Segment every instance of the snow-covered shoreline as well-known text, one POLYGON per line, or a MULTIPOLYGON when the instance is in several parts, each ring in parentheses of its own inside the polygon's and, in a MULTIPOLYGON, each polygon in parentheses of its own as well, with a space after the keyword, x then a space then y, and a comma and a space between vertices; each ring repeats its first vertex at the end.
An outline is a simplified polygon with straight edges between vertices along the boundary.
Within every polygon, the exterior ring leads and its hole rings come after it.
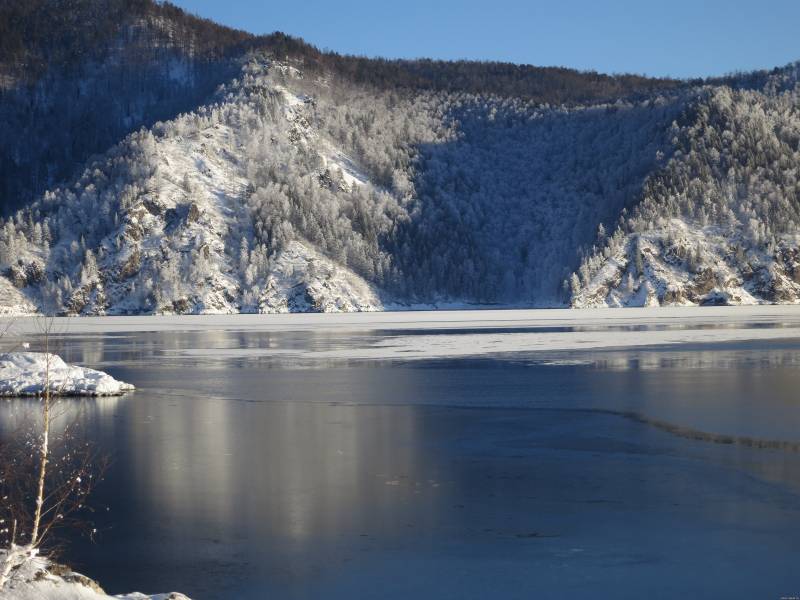
POLYGON ((11 352, 0 354, 0 397, 35 396, 43 393, 47 387, 52 394, 67 396, 108 396, 119 395, 134 389, 133 385, 119 381, 101 371, 67 364, 58 355, 35 352, 11 352))
POLYGON ((0 566, 8 560, 13 560, 15 565, 9 581, 0 590, 0 600, 190 600, 184 594, 176 593, 148 595, 136 592, 128 594, 111 596, 106 594, 97 582, 62 565, 55 563, 27 547, 14 546, 12 552, 0 549, 0 566))

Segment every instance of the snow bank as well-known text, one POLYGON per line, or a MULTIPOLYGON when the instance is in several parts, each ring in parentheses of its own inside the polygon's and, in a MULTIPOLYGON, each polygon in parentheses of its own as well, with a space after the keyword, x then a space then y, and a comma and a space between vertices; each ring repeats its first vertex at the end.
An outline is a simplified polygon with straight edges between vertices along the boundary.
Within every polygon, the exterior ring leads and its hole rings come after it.
POLYGON ((5 566, 6 560, 14 560, 14 567, 9 579, 0 591, 0 600, 153 600, 191 600, 181 593, 147 595, 139 593, 111 596, 107 595, 96 582, 85 576, 74 572, 67 567, 52 562, 46 558, 37 555, 35 550, 31 551, 20 547, 13 547, 13 554, 6 550, 0 550, 0 566, 5 566))
POLYGON ((0 396, 25 396, 38 395, 45 390, 45 381, 49 378, 49 388, 53 394, 76 396, 80 395, 93 396, 101 396, 118 395, 134 389, 133 385, 119 381, 104 372, 67 364, 58 355, 33 352, 13 352, 0 355, 0 396))

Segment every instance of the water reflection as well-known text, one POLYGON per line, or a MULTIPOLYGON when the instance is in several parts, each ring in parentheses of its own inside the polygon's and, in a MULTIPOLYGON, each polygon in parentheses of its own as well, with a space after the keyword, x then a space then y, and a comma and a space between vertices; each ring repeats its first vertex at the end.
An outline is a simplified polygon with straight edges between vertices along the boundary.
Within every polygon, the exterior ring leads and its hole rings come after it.
MULTIPOLYGON (((98 516, 102 532, 100 546, 72 541, 70 559, 113 591, 183 589, 197 598, 317 598, 386 597, 520 598, 609 595, 623 576, 632 594, 647 594, 653 580, 662 581, 668 597, 702 589, 709 568, 732 573, 712 590, 741 598, 766 588, 746 573, 762 572, 771 593, 789 587, 795 570, 784 563, 800 530, 800 453, 713 442, 652 425, 661 422, 708 434, 800 441, 798 344, 792 341, 676 348, 514 354, 498 358, 425 361, 297 360, 281 353, 371 344, 378 334, 239 332, 146 333, 60 338, 66 359, 102 369, 137 386, 137 391, 118 399, 66 400, 64 419, 80 419, 89 437, 113 456, 113 466, 95 500, 112 511, 98 516), (241 348, 270 351, 242 357, 241 348)), ((6 435, 35 411, 35 405, 23 400, 0 403, 0 435, 6 435)))
POLYGON ((145 404, 137 400, 123 420, 130 426, 123 434, 132 453, 126 457, 134 488, 146 485, 151 492, 141 499, 143 510, 177 515, 168 526, 177 533, 210 519, 223 529, 234 531, 244 526, 253 535, 279 536, 290 544, 306 544, 312 531, 315 537, 335 536, 352 518, 352 507, 371 497, 373 510, 380 510, 384 499, 369 493, 377 485, 420 470, 419 450, 415 445, 415 420, 413 411, 374 411, 367 420, 355 416, 353 407, 331 407, 322 412, 309 405, 295 404, 272 405, 268 410, 253 404, 230 405, 222 401, 196 402, 186 398, 174 403, 168 418, 152 419, 145 404), (388 430, 393 440, 408 439, 403 452, 386 443, 388 430), (160 452, 149 451, 156 444, 160 452))

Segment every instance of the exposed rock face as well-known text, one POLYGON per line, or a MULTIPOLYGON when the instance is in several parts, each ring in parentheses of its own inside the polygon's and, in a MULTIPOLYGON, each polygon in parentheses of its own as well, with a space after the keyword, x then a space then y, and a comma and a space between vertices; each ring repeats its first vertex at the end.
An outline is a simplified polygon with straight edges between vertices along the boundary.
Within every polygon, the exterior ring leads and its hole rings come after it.
POLYGON ((674 305, 681 305, 686 302, 686 298, 684 297, 683 290, 674 286, 669 286, 665 291, 662 300, 662 304, 667 306, 674 305))
POLYGON ((141 265, 141 253, 139 248, 134 247, 127 256, 121 256, 122 261, 123 261, 119 269, 119 279, 127 279, 135 275, 140 271, 141 265))
POLYGON ((705 268, 695 277, 689 289, 690 298, 696 301, 701 299, 717 286, 716 276, 715 275, 711 268, 705 268))

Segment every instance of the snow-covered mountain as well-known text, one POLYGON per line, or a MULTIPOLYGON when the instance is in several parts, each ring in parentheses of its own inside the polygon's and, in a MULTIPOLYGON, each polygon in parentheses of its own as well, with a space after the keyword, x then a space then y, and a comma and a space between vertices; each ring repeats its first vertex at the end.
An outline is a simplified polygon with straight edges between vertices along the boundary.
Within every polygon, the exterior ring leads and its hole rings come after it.
POLYGON ((800 301, 800 211, 800 89, 798 85, 798 63, 771 75, 760 90, 732 89, 727 86, 704 88, 673 128, 671 158, 666 165, 649 176, 642 192, 642 198, 626 220, 587 257, 572 280, 573 306, 628 306, 709 304, 795 303, 800 301))
POLYGON ((255 194, 248 171, 261 168, 248 144, 276 146, 279 159, 291 161, 292 154, 307 154, 334 169, 337 187, 365 185, 340 151, 317 140, 301 114, 306 102, 274 82, 270 70, 281 70, 281 77, 300 77, 291 67, 254 61, 245 66, 243 78, 218 91, 211 104, 132 135, 99 160, 92 162, 75 182, 52 191, 5 223, 0 247, 9 277, 1 280, 9 312, 30 312, 32 305, 48 312, 75 314, 119 314, 149 312, 201 313, 377 310, 383 306, 375 288, 350 269, 320 252, 311 242, 296 236, 273 248, 266 247, 257 234, 249 197, 255 194))
MULTIPOLYGON (((391 306, 479 303, 537 306, 631 306, 675 304, 790 302, 800 301, 800 115, 799 66, 705 82, 662 81, 500 65, 367 60, 322 53, 280 34, 260 40, 209 29, 194 45, 216 48, 200 65, 195 58, 175 60, 185 36, 165 12, 146 12, 145 26, 169 32, 170 52, 147 54, 156 81, 165 68, 191 86, 157 111, 143 110, 127 125, 140 128, 0 223, 0 312, 21 314, 39 311, 72 314, 202 313, 379 310, 391 306), (203 98, 197 95, 214 80, 220 84, 203 98)), ((198 24, 182 15, 176 22, 190 29, 198 24)), ((87 84, 95 95, 104 75, 87 84)))
POLYGON ((238 74, 238 61, 253 37, 191 16, 166 3, 143 0, 26 0, 0 3, 0 186, 0 209, 5 214, 30 202, 45 191, 74 176, 93 154, 103 153, 129 133, 198 106, 221 84, 238 74))

